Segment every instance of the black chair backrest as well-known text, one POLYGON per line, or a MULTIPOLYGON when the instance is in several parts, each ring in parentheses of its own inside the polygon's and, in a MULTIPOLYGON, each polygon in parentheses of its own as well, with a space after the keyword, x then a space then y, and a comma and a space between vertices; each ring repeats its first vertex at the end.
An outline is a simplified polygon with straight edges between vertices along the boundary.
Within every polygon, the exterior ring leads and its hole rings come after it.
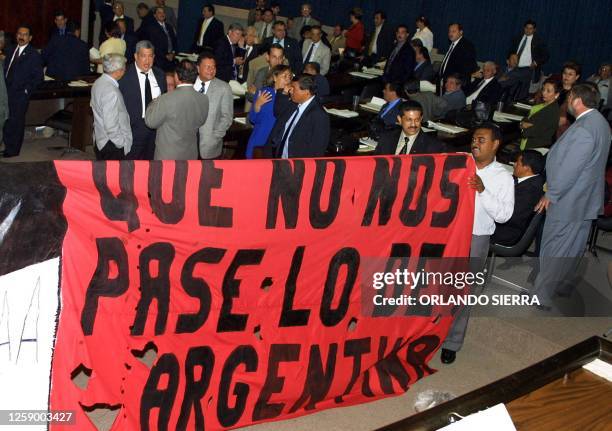
POLYGON ((519 257, 525 253, 535 238, 539 226, 543 219, 544 212, 540 212, 534 214, 525 232, 519 241, 515 244, 511 246, 507 246, 491 243, 490 247, 490 251, 501 257, 519 257))

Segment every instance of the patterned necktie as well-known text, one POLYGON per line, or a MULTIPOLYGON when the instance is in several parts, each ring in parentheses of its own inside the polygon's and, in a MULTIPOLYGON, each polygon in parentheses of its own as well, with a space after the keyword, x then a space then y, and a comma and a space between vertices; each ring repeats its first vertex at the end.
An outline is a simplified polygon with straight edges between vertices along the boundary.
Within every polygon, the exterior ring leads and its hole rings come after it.
POLYGON ((410 138, 406 137, 404 139, 404 147, 402 151, 400 152, 403 154, 408 154, 408 149, 409 139, 410 138))
POLYGON ((200 89, 199 92, 202 94, 206 94, 206 86, 204 82, 203 81, 200 89))

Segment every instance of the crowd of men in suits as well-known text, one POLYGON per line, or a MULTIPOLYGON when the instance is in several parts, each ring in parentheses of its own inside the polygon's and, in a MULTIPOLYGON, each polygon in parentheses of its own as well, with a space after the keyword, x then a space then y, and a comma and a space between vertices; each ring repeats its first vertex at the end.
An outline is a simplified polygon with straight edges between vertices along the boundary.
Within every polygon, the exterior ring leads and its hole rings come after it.
MULTIPOLYGON (((124 52, 108 52, 100 61, 102 73, 92 87, 91 105, 94 117, 94 149, 98 160, 171 160, 214 159, 222 157, 224 136, 232 124, 234 101, 229 81, 244 83, 249 114, 267 115, 265 133, 253 133, 264 156, 277 158, 324 157, 330 140, 330 119, 323 105, 330 91, 325 75, 346 61, 358 66, 381 65, 385 104, 370 123, 370 136, 377 140, 375 155, 443 153, 450 149, 422 129, 423 123, 482 103, 491 107, 504 100, 523 100, 529 95, 532 84, 538 83, 549 56, 546 44, 536 31, 536 23, 529 19, 510 46, 507 67, 502 73, 496 63, 487 60, 480 71, 474 46, 465 35, 460 22, 448 25, 449 47, 436 71, 429 57, 435 40, 425 17, 419 17, 413 37, 407 25, 390 26, 383 11, 374 13, 374 32, 350 50, 350 55, 342 55, 346 42, 362 31, 360 11, 351 11, 352 27, 335 26, 332 34, 326 35, 308 3, 303 5, 297 18, 281 21, 278 3, 267 7, 262 0, 249 13, 247 29, 236 22, 226 27, 215 15, 214 5, 205 4, 193 38, 192 50, 197 54, 197 62, 177 58, 176 14, 160 0, 152 8, 141 2, 136 9, 141 21, 138 30, 120 2, 103 1, 98 8, 102 23, 101 39, 114 39, 124 52), (421 91, 422 83, 429 83, 437 91, 421 91), (267 102, 274 108, 260 111, 267 102), (293 78, 282 78, 288 70, 293 78)), ((604 175, 610 144, 610 126, 604 115, 610 107, 610 64, 606 64, 586 83, 579 83, 580 66, 564 65, 562 84, 545 81, 541 109, 563 104, 566 127, 546 156, 529 149, 518 154, 512 175, 495 159, 502 142, 500 128, 491 122, 475 127, 470 145, 477 171, 468 184, 477 194, 470 257, 486 258, 490 241, 511 245, 520 240, 536 209, 547 213, 540 248, 541 268, 534 287, 543 308, 551 307, 555 293, 567 295, 569 287, 558 293, 559 281, 576 267, 567 262, 582 256, 591 222, 603 211, 604 175)), ((59 11, 55 14, 55 27, 42 55, 31 45, 32 29, 25 24, 16 31, 16 46, 0 50, 4 55, 4 69, 0 76, 0 126, 3 122, 4 157, 17 156, 23 141, 26 111, 31 93, 43 79, 43 67, 48 75, 65 81, 89 71, 88 46, 79 39, 79 26, 59 11)), ((457 317, 442 350, 442 362, 451 363, 462 345, 469 316, 467 309, 457 317)), ((539 129, 535 110, 521 123, 521 127, 539 129)), ((551 143, 550 128, 539 142, 551 143)), ((547 119, 556 123, 556 109, 547 119)))

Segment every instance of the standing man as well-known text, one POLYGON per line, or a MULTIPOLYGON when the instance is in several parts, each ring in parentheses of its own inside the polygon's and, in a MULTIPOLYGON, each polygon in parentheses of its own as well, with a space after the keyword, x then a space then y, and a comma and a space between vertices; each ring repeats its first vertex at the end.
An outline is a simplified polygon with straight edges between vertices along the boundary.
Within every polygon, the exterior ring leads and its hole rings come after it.
POLYGON ((294 78, 289 91, 292 103, 285 104, 288 109, 279 114, 266 144, 265 151, 268 156, 276 158, 324 157, 329 144, 330 132, 330 124, 329 117, 315 96, 316 92, 316 86, 313 75, 303 74, 294 78))
POLYGON ((515 38, 512 42, 510 53, 516 53, 518 57, 518 64, 517 71, 520 75, 521 88, 518 95, 519 100, 526 98, 529 94, 530 82, 539 82, 543 65, 548 61, 549 55, 545 41, 536 33, 536 22, 532 20, 525 21, 523 29, 523 34, 515 38))
POLYGON ((266 6, 266 1, 264 0, 256 0, 255 5, 255 7, 249 10, 249 12, 247 20, 247 25, 249 26, 253 26, 256 22, 256 20, 257 10, 261 10, 265 8, 266 6))
POLYGON ((553 295, 570 296, 574 286, 567 280, 574 275, 580 259, 584 253, 591 224, 603 211, 605 179, 605 171, 610 145, 610 127, 605 118, 597 111, 600 95, 594 84, 590 83, 577 84, 571 89, 567 99, 569 113, 575 116, 576 120, 555 143, 547 155, 546 165, 547 191, 536 208, 538 211, 547 210, 540 251, 540 271, 535 282, 535 292, 542 307, 551 308, 553 295))
POLYGON ((127 63, 130 64, 134 61, 134 56, 136 48, 136 44, 138 43, 138 38, 134 32, 129 32, 127 28, 126 21, 120 18, 115 21, 120 31, 120 37, 126 44, 126 55, 127 63))
POLYGON ((215 77, 216 73, 216 62, 214 56, 209 52, 203 52, 198 59, 198 76, 194 84, 194 88, 197 92, 207 95, 209 102, 209 106, 208 117, 205 123, 199 128, 199 154, 202 159, 217 159, 222 155, 223 145, 223 138, 233 122, 233 96, 229 84, 215 77))
POLYGON ((266 38, 262 43, 261 51, 267 51, 272 44, 277 44, 283 47, 285 57, 288 61, 292 71, 296 71, 300 69, 302 58, 301 52, 299 48, 299 44, 297 40, 287 36, 286 24, 282 21, 275 21, 273 28, 273 36, 266 38))
POLYGON ((193 50, 199 52, 203 49, 213 49, 218 41, 224 37, 224 26, 222 22, 215 17, 215 10, 213 4, 206 4, 202 10, 202 17, 199 21, 196 27, 196 31, 193 50))
POLYGON ((219 40, 218 41, 214 51, 218 78, 226 82, 237 79, 238 75, 238 67, 244 63, 244 58, 237 55, 237 44, 241 39, 243 35, 243 26, 237 23, 232 23, 229 27, 227 35, 219 40))
POLYGON ((25 118, 31 94, 43 80, 43 61, 41 56, 38 52, 30 43, 32 39, 31 28, 27 26, 20 26, 16 32, 17 46, 7 53, 4 62, 4 66, 9 106, 9 117, 3 128, 3 138, 5 146, 3 157, 14 157, 19 155, 23 141, 25 129, 25 118))
POLYGON ((415 65, 415 52, 408 40, 409 34, 408 27, 402 24, 397 27, 396 34, 396 43, 387 60, 382 78, 384 82, 403 82, 411 78, 413 74, 415 65))
MULTIPOLYGON (((490 237, 495 231, 496 223, 504 223, 509 220, 512 215, 514 207, 514 182, 510 173, 495 159, 497 151, 501 144, 502 136, 499 127, 492 123, 485 123, 474 131, 471 147, 476 166, 476 174, 468 179, 469 186, 476 192, 472 238, 470 250, 470 271, 474 273, 483 271, 488 254, 490 237)), ((457 351, 461 349, 465 335, 469 318, 469 307, 464 307, 458 311, 442 346, 441 361, 447 365, 455 361, 457 351)), ((470 290, 470 294, 478 294, 484 286, 479 286, 470 290)))
POLYGON ((386 16, 385 12, 381 10, 377 10, 374 15, 374 20, 375 28, 366 46, 366 53, 365 64, 372 65, 384 59, 387 59, 394 47, 394 41, 395 37, 392 26, 386 22, 386 16))
POLYGON ((68 20, 63 10, 59 9, 54 12, 54 24, 55 24, 54 28, 50 31, 49 36, 49 40, 52 40, 54 36, 58 35, 59 36, 64 36, 68 33, 67 30, 67 24, 68 20))
POLYGON ((322 42, 322 28, 318 25, 316 25, 311 28, 311 38, 306 40, 305 40, 302 51, 303 59, 303 65, 304 65, 310 62, 317 62, 320 66, 321 75, 326 75, 329 70, 331 59, 331 50, 326 44, 322 42))
POLYGON ((91 106, 94 118, 94 136, 95 140, 94 149, 97 160, 123 160, 130 151, 132 143, 132 135, 129 117, 120 91, 118 82, 124 75, 126 62, 124 56, 117 54, 110 54, 103 57, 103 74, 95 81, 91 91, 91 106))
POLYGON ((282 47, 278 44, 274 44, 268 48, 267 52, 263 55, 268 65, 259 68, 255 74, 253 83, 247 87, 247 91, 245 95, 247 101, 252 102, 255 95, 261 88, 265 86, 269 72, 275 67, 285 62, 284 51, 282 47))
POLYGON ((173 26, 166 22, 166 14, 163 7, 157 7, 153 9, 153 15, 155 19, 152 23, 148 25, 146 32, 150 41, 155 48, 155 65, 165 71, 170 71, 174 66, 175 52, 177 45, 176 33, 173 26))
POLYGON ((120 1, 115 1, 113 5, 113 13, 114 11, 113 21, 116 21, 122 18, 125 22, 126 30, 127 33, 134 33, 134 20, 127 16, 125 16, 123 3, 120 1))
POLYGON ((471 74, 478 70, 478 66, 476 60, 476 51, 473 44, 463 36, 463 28, 461 24, 457 23, 451 23, 448 28, 448 37, 451 43, 445 55, 439 70, 439 80, 440 86, 439 90, 441 94, 445 79, 452 74, 458 73, 461 78, 462 82, 466 83, 470 81, 471 74))
POLYGON ((130 153, 126 156, 129 160, 152 160, 155 152, 155 146, 156 132, 145 125, 145 115, 146 109, 151 102, 162 94, 167 92, 167 84, 164 72, 154 65, 155 52, 152 44, 148 41, 141 41, 136 44, 136 51, 134 55, 135 63, 129 66, 123 78, 118 82, 130 119, 130 125, 133 138, 133 142, 130 153))
POLYGON ((397 118, 397 122, 401 125, 401 129, 395 129, 383 133, 375 150, 376 155, 428 154, 445 152, 445 146, 433 136, 426 133, 422 132, 421 127, 423 115, 423 110, 421 106, 418 102, 411 101, 401 102, 397 118))
POLYGON ((266 8, 263 13, 262 21, 255 23, 255 27, 257 31, 257 35, 260 41, 262 41, 267 38, 273 36, 274 15, 271 8, 266 8))
POLYGON ((200 126, 206 122, 208 113, 209 104, 207 96, 193 90, 193 85, 197 77, 197 70, 194 64, 187 60, 182 60, 177 67, 175 73, 176 89, 169 93, 164 94, 150 103, 145 114, 145 122, 147 126, 157 131, 154 160, 196 160, 198 156, 197 132, 200 126))
POLYGON ((289 35, 293 38, 297 40, 301 39, 301 33, 302 27, 307 26, 311 26, 320 25, 320 22, 311 15, 312 11, 312 7, 309 3, 304 3, 301 7, 301 16, 294 18, 292 26, 289 31, 289 35))
POLYGON ((166 21, 175 29, 177 28, 177 20, 176 15, 173 8, 169 6, 166 5, 166 1, 164 0, 156 0, 156 6, 159 7, 163 8, 166 17, 166 21))

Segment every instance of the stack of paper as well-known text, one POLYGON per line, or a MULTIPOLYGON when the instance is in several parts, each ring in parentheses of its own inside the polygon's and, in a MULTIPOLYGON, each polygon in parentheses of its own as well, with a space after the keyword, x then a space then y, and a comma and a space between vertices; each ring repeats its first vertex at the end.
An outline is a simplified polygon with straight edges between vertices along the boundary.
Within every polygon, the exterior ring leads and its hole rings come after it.
POLYGON ((246 117, 236 117, 235 119, 234 117, 234 122, 241 124, 247 126, 245 125, 249 124, 246 117))
POLYGON ((515 107, 527 110, 531 110, 532 106, 530 105, 519 102, 515 102, 513 106, 515 106, 515 107))
POLYGON ((325 108, 326 112, 332 115, 333 115, 344 118, 352 118, 360 116, 357 112, 346 109, 325 108))
POLYGON ((466 132, 469 130, 458 126, 456 126, 438 122, 429 121, 428 126, 436 130, 452 134, 457 134, 461 133, 466 132))
POLYGON ((367 79, 373 79, 377 76, 370 74, 357 71, 352 71, 348 73, 353 76, 362 78, 367 79))
POLYGON ((93 85, 82 80, 78 80, 76 81, 72 81, 68 83, 68 86, 71 87, 87 87, 93 85))
POLYGON ((50 77, 46 75, 44 75, 44 81, 54 81, 54 78, 50 77))
POLYGON ((247 90, 247 83, 240 84, 238 81, 234 80, 230 80, 229 83, 231 89, 233 94, 237 96, 244 96, 247 90))
POLYGON ((360 104, 361 107, 367 110, 373 111, 377 113, 381 110, 382 106, 387 102, 383 99, 378 97, 372 97, 372 99, 368 102, 364 104, 360 104))
POLYGON ((199 55, 191 53, 179 52, 176 56, 176 57, 178 60, 187 59, 193 62, 196 62, 199 55))
POLYGON ((519 115, 512 114, 506 113, 499 111, 495 111, 494 114, 494 118, 493 116, 494 121, 497 121, 496 118, 503 119, 511 121, 522 121, 524 117, 519 115))
POLYGON ((485 430, 508 431, 516 431, 516 428, 504 404, 498 404, 490 408, 468 416, 452 424, 439 429, 438 431, 476 431, 485 430))
POLYGON ((374 151, 377 145, 377 141, 369 137, 364 137, 359 140, 359 146, 357 150, 358 153, 370 153, 374 151))
POLYGON ((382 76, 384 72, 383 70, 378 68, 372 67, 373 68, 363 67, 362 72, 373 75, 378 76, 382 76))

